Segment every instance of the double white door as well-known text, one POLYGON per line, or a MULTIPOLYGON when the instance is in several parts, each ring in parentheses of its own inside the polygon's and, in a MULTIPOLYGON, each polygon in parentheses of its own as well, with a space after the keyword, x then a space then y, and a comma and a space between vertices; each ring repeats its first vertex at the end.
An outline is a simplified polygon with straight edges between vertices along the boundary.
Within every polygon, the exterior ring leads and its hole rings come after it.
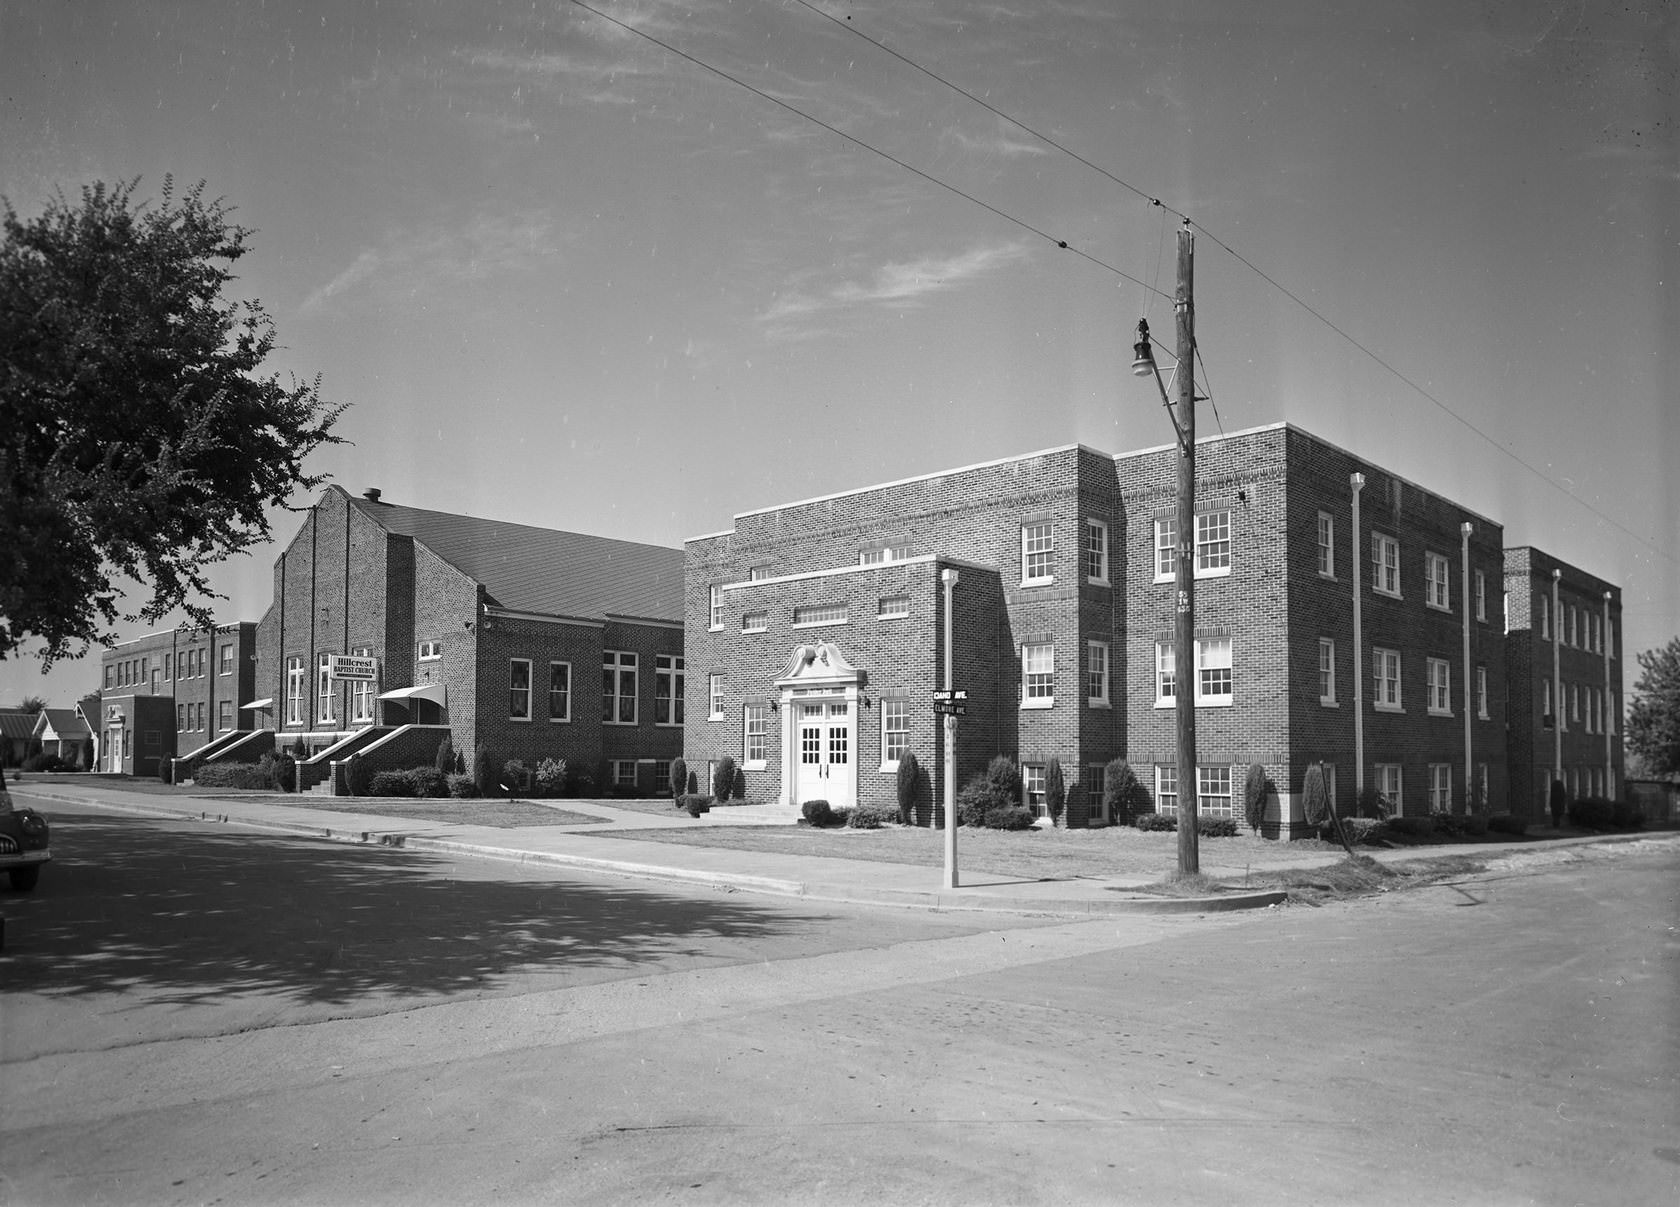
POLYGON ((796 803, 825 798, 834 809, 853 806, 856 788, 854 718, 849 701, 796 702, 797 796, 796 803))

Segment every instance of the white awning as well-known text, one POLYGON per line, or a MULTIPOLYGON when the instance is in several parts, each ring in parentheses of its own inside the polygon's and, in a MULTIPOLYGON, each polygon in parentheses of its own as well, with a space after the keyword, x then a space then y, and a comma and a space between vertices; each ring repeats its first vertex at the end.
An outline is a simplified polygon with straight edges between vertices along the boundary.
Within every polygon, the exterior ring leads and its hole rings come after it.
POLYGON ((379 699, 404 703, 416 699, 431 701, 441 707, 446 706, 446 697, 445 686, 441 684, 423 684, 414 686, 400 688, 380 694, 379 699))
POLYGON ((239 706, 240 710, 250 710, 271 711, 273 707, 273 698, 264 698, 239 706))

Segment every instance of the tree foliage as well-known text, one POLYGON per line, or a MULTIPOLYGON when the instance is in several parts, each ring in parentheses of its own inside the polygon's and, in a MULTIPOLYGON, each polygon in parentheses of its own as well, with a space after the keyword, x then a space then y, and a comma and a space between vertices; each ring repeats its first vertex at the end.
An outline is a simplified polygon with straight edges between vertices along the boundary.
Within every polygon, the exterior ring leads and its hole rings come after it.
POLYGON ((1642 652, 1637 657, 1642 672, 1635 685, 1625 729, 1625 739, 1628 749, 1638 757, 1646 774, 1658 777, 1680 774, 1680 637, 1675 637, 1660 649, 1642 652))
POLYGON ((331 431, 341 411, 322 402, 318 383, 284 385, 258 371, 275 347, 274 325, 259 303, 223 297, 252 231, 234 224, 222 200, 205 201, 202 184, 177 197, 168 177, 156 204, 133 197, 139 181, 83 186, 77 203, 58 193, 39 217, 25 222, 4 198, 0 269, 0 575, 0 658, 13 653, 31 636, 41 639, 46 663, 109 638, 126 578, 146 585, 152 597, 131 619, 154 622, 181 607, 199 624, 212 624, 206 568, 269 537, 267 511, 324 480, 303 472, 304 459, 322 444, 341 442, 331 431))

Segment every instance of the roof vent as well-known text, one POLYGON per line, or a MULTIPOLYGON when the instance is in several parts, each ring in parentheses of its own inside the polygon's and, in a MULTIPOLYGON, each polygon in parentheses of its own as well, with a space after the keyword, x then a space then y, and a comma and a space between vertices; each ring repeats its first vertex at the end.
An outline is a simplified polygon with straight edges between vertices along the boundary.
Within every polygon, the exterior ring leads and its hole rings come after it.
POLYGON ((381 498, 381 490, 376 487, 369 487, 363 491, 363 497, 372 503, 379 503, 381 498))

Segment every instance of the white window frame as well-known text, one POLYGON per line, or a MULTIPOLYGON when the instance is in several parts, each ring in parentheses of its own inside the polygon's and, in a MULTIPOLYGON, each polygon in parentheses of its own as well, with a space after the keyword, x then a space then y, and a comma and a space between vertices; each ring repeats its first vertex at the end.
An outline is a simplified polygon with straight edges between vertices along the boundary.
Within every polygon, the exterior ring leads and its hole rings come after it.
POLYGON ((1373 708, 1379 711, 1404 712, 1401 656, 1398 650, 1374 646, 1372 650, 1373 660, 1373 708))
POLYGON ((1021 672, 1021 709, 1045 709, 1054 707, 1056 678, 1055 661, 1055 647, 1053 643, 1031 643, 1020 646, 1021 672))
POLYGON ((743 634, 760 633, 766 632, 768 627, 768 610, 761 609, 742 613, 741 631, 743 634))
POLYGON ((435 661, 441 659, 442 644, 441 640, 431 639, 417 642, 417 661, 435 661))
POLYGON ((1317 572, 1322 578, 1335 579, 1334 518, 1330 513, 1320 510, 1317 514, 1317 572))
POLYGON ((1426 661, 1427 677, 1426 711, 1432 716, 1451 716, 1451 663, 1445 659, 1428 657, 1426 661))
POLYGON ((909 717, 910 702, 907 697, 883 698, 880 702, 882 762, 879 769, 884 772, 896 772, 903 752, 909 749, 910 726, 909 717))
POLYGON ((1234 560, 1234 524, 1232 511, 1228 508, 1196 513, 1195 526, 1194 575, 1197 579, 1230 576, 1234 560), (1223 536, 1210 535, 1222 530, 1223 536))
POLYGON ((1033 813, 1036 818, 1048 817, 1046 769, 1047 764, 1023 762, 1021 766, 1023 793, 1023 802, 1033 813))
POLYGON ((721 673, 713 672, 708 677, 708 721, 720 721, 724 719, 724 690, 725 676, 721 673))
POLYGON ((509 707, 508 719, 512 722, 527 723, 532 722, 533 690, 533 660, 526 658, 509 658, 509 707), (523 668, 523 687, 520 686, 521 668, 523 668))
POLYGON ((1197 767, 1197 795, 1198 815, 1203 816, 1232 818, 1236 816, 1233 795, 1233 768, 1228 764, 1199 765, 1197 767))
POLYGON ((633 726, 639 723, 639 657, 634 651, 603 650, 603 725, 633 726), (622 716, 626 699, 631 707, 628 720, 622 716), (610 677, 611 683, 610 690, 607 683, 610 677))
POLYGON ((1537 610, 1540 618, 1540 635, 1543 640, 1550 640, 1550 600, 1544 593, 1536 595, 1538 606, 1537 610))
POLYGON ((1400 547, 1397 538, 1374 530, 1371 534, 1372 564, 1371 585, 1373 592, 1394 598, 1402 598, 1400 575, 1400 547))
POLYGON ((849 604, 836 604, 796 607, 793 612, 792 627, 796 629, 837 626, 849 624, 849 604))
POLYGON ((1333 638, 1321 636, 1318 641, 1319 651, 1319 663, 1320 705, 1327 707, 1338 707, 1335 684, 1336 660, 1335 642, 1333 638))
POLYGON ((878 597, 877 620, 889 620, 908 619, 910 615, 911 604, 910 595, 895 595, 878 597))
POLYGON ((1485 665, 1477 665, 1475 669, 1475 682, 1477 717, 1481 720, 1489 720, 1487 685, 1487 671, 1485 665))
POLYGON ((1202 638, 1196 639, 1196 664, 1197 674, 1195 707, 1229 707, 1234 701, 1234 642, 1230 636, 1202 638), (1224 692, 1208 691, 1209 673, 1213 672, 1216 677, 1223 670, 1224 692), (1223 661, 1218 661, 1223 646, 1223 661))
POLYGON ((1426 550, 1425 556, 1426 568, 1426 589, 1425 602, 1427 607, 1451 613, 1450 582, 1450 563, 1444 555, 1426 550))
POLYGON ((662 795, 670 795, 672 790, 671 778, 672 760, 654 760, 655 781, 654 786, 656 792, 662 795))
POLYGON ((724 626, 724 610, 722 588, 717 584, 712 584, 709 588, 709 631, 721 631, 724 626))
MULTIPOLYGON (((374 716, 375 683, 371 680, 353 680, 351 684, 351 723, 372 723, 374 716)), ((354 656, 372 658, 374 654, 373 646, 359 646, 351 648, 350 653, 354 656)))
POLYGON ((1106 586, 1110 585, 1109 566, 1109 525, 1103 521, 1087 518, 1085 524, 1084 568, 1087 582, 1096 585, 1106 586))
POLYGON ((1429 809, 1432 814, 1441 813, 1450 813, 1452 808, 1452 765, 1447 763, 1431 763, 1429 767, 1429 809))
POLYGON ((686 688, 686 667, 684 655, 660 654, 655 656, 654 724, 659 727, 680 727, 683 723, 683 701, 686 688), (661 702, 665 704, 666 720, 660 720, 661 702))
POLYGON ((861 550, 859 554, 859 566, 879 565, 905 560, 910 556, 908 543, 897 544, 873 547, 861 550))
POLYGON ((743 726, 742 753, 743 768, 747 770, 763 770, 766 766, 767 755, 769 706, 766 702, 748 702, 742 705, 743 726))
POLYGON ((1050 585, 1054 580, 1055 533, 1053 522, 1047 520, 1022 524, 1020 532, 1021 554, 1021 586, 1050 585))
POLYGON ((1176 529, 1176 517, 1168 516, 1154 519, 1154 582, 1159 583, 1176 581, 1178 555, 1176 529))
POLYGON ((613 759, 612 764, 613 786, 617 788, 629 788, 634 789, 636 785, 636 773, 637 759, 613 759))
POLYGON ((1556 724, 1555 710, 1553 700, 1553 684, 1551 678, 1542 678, 1543 691, 1542 710, 1542 718, 1553 717, 1556 724))
POLYGON ((219 675, 229 675, 233 674, 235 649, 233 643, 225 643, 220 648, 219 675))
POLYGON ((1154 799, 1156 812, 1165 816, 1176 816, 1178 812, 1178 802, 1177 767, 1173 764, 1163 764, 1157 763, 1155 767, 1154 799))
POLYGON ((1379 793, 1388 798, 1394 809, 1396 815, 1402 815, 1404 811, 1403 789, 1404 785, 1402 765, 1393 763, 1375 763, 1374 768, 1373 783, 1379 793), (1391 779, 1393 791, 1389 791, 1391 779))
POLYGON ((330 667, 330 654, 321 652, 318 656, 317 675, 317 706, 315 718, 316 724, 336 724, 336 693, 333 688, 330 667))
POLYGON ((1482 570, 1476 569, 1473 573, 1475 604, 1475 615, 1478 622, 1486 622, 1487 618, 1486 607, 1486 586, 1485 575, 1482 570))
POLYGON ((1155 707, 1174 707, 1176 696, 1176 643, 1156 641, 1155 646, 1155 674, 1156 694, 1155 707))
POLYGON ((550 683, 548 691, 548 705, 549 719, 551 723, 570 723, 572 716, 573 685, 572 664, 568 661, 556 661, 550 661, 550 683), (555 685, 556 671, 563 670, 564 687, 557 692, 555 685), (557 694, 561 696, 561 709, 557 711, 555 706, 557 694))
POLYGON ((304 660, 302 656, 289 656, 287 660, 286 679, 286 725, 302 726, 304 722, 304 696, 305 674, 304 660))
POLYGON ((1110 644, 1105 641, 1092 640, 1087 642, 1087 704, 1092 707, 1106 708, 1111 707, 1110 688, 1110 644))

